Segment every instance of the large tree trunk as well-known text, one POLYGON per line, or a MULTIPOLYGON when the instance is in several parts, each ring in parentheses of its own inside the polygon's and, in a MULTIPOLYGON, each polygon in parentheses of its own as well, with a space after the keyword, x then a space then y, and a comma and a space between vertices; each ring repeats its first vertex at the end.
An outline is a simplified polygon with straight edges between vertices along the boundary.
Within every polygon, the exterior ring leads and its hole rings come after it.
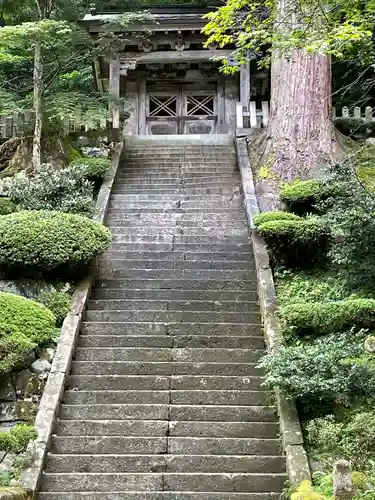
MULTIPOLYGON (((332 162, 339 151, 331 118, 331 61, 328 55, 309 54, 303 49, 295 49, 281 54, 274 53, 271 70, 271 108, 269 125, 264 135, 257 144, 259 165, 263 166, 263 179, 258 182, 257 191, 262 210, 273 210, 279 208, 280 204, 278 195, 280 183, 298 178, 306 178, 318 175, 327 164, 332 162)), ((279 0, 279 28, 285 36, 298 24, 298 2, 294 0, 279 0)))
POLYGON ((35 47, 34 60, 34 99, 35 121, 35 125, 33 141, 32 164, 34 169, 40 167, 41 163, 41 145, 42 135, 43 113, 43 65, 42 44, 41 40, 37 40, 35 47))

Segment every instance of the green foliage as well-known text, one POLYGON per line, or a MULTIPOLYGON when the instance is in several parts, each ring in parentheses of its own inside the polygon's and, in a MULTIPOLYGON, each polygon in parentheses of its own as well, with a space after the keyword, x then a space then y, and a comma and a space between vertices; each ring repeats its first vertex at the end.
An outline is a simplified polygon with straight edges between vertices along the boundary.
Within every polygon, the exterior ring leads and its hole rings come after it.
POLYGON ((315 414, 320 411, 320 406, 324 404, 329 405, 340 403, 347 405, 365 401, 369 397, 373 397, 375 389, 375 363, 364 347, 365 333, 350 333, 336 334, 318 338, 311 344, 296 345, 288 347, 283 345, 277 353, 267 354, 259 365, 266 370, 265 384, 270 387, 278 386, 289 398, 297 398, 298 402, 305 412, 311 411, 315 414))
MULTIPOLYGON (((361 472, 353 471, 352 475, 353 489, 353 500, 374 500, 375 492, 375 476, 372 474, 367 475, 361 472)), ((324 495, 330 500, 334 500, 333 491, 333 474, 319 473, 315 473, 313 476, 313 480, 315 488, 315 491, 324 495)))
POLYGON ((34 301, 10 293, 0 292, 0 373, 8 372, 15 366, 22 361, 26 354, 33 348, 53 338, 55 333, 55 318, 51 311, 42 305, 34 301))
MULTIPOLYGON (((354 470, 364 472, 370 472, 375 471, 375 412, 371 410, 367 411, 360 411, 352 413, 342 421, 338 421, 334 415, 330 415, 310 421, 306 427, 306 440, 313 453, 320 457, 325 458, 329 461, 329 465, 332 465, 334 461, 343 458, 351 461, 354 470)), ((356 477, 360 487, 360 476, 356 477)))
POLYGON ((329 500, 326 496, 319 493, 315 491, 312 485, 309 481, 305 480, 299 486, 296 491, 291 494, 291 500, 329 500))
POLYGON ((357 299, 352 299, 336 301, 301 303, 296 303, 284 306, 281 310, 281 317, 284 324, 285 331, 290 334, 301 336, 320 335, 344 331, 354 327, 358 329, 375 327, 375 299, 369 299, 359 298, 357 299))
POLYGON ((6 215, 12 213, 16 210, 16 206, 10 199, 4 198, 0 198, 0 215, 6 215))
POLYGON ((66 278, 65 273, 76 273, 81 274, 82 268, 88 265, 92 259, 104 251, 111 239, 110 231, 101 224, 81 216, 51 211, 22 211, 0 218, 0 238, 3 243, 0 248, 0 267, 9 273, 16 272, 23 274, 35 275, 51 272, 66 278))
POLYGON ((26 451, 27 446, 30 441, 36 439, 37 435, 36 431, 34 426, 27 425, 21 424, 17 424, 8 431, 4 432, 0 432, 0 451, 4 451, 8 453, 21 453, 26 451))
POLYGON ((267 222, 282 220, 300 220, 300 217, 294 214, 288 212, 282 211, 277 211, 273 212, 265 212, 261 213, 254 218, 254 223, 256 227, 258 227, 267 222))
POLYGON ((24 170, 18 173, 13 177, 6 181, 5 186, 5 190, 11 200, 24 210, 59 210, 66 212, 85 214, 90 214, 94 208, 93 191, 93 185, 87 180, 83 178, 79 171, 70 168, 60 169, 56 169, 50 164, 44 164, 32 174, 28 175, 24 170))
POLYGON ((324 225, 320 219, 313 217, 303 219, 285 219, 275 220, 263 223, 258 227, 258 231, 266 241, 271 257, 275 263, 284 265, 287 267, 311 267, 312 263, 316 263, 320 262, 324 259, 327 248, 327 232, 324 225))
POLYGON ((71 296, 68 292, 58 291, 48 291, 43 293, 38 297, 38 301, 42 303, 46 307, 51 310, 54 315, 56 319, 56 326, 60 327, 64 320, 70 309, 71 301, 71 296))
POLYGON ((303 215, 314 213, 319 213, 319 203, 334 194, 334 187, 329 185, 329 183, 318 180, 314 180, 302 181, 298 180, 288 184, 284 185, 280 193, 280 197, 286 207, 289 211, 302 216, 303 215))
POLYGON ((82 178, 86 179, 90 181, 95 181, 99 180, 103 178, 111 163, 109 159, 101 158, 80 158, 82 159, 77 159, 70 163, 69 168, 73 170, 77 177, 82 176, 82 178))

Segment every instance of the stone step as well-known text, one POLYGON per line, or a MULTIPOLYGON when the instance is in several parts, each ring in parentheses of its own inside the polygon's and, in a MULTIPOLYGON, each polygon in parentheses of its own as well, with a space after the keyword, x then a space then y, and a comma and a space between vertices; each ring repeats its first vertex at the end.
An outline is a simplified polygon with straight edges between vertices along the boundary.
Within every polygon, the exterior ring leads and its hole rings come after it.
POLYGON ((127 187, 141 191, 146 190, 154 190, 173 189, 178 190, 202 188, 215 189, 224 187, 227 188, 238 188, 239 175, 234 174, 226 176, 216 176, 210 180, 206 177, 200 178, 189 178, 181 177, 177 178, 171 177, 157 178, 157 179, 144 176, 141 180, 138 175, 118 175, 114 188, 122 187, 127 187))
POLYGON ((216 261, 212 260, 208 261, 198 260, 199 261, 191 260, 148 260, 116 259, 112 256, 110 258, 105 255, 99 261, 99 267, 109 267, 111 264, 116 270, 123 269, 177 269, 216 270, 227 270, 231 271, 240 270, 247 270, 253 268, 253 263, 248 261, 226 261, 220 260, 216 261))
POLYGON ((203 232, 212 231, 215 235, 214 227, 217 230, 228 232, 230 235, 234 229, 237 231, 244 231, 244 222, 240 220, 214 221, 208 221, 204 222, 200 221, 191 221, 185 222, 178 220, 172 220, 157 218, 141 221, 137 218, 130 220, 123 220, 112 217, 108 219, 106 224, 114 233, 118 231, 119 228, 139 228, 143 224, 149 224, 148 228, 154 228, 160 231, 169 230, 176 233, 175 229, 178 228, 177 234, 188 231, 191 229, 202 229, 202 224, 204 228, 203 232))
POLYGON ((280 500, 280 492, 259 493, 217 492, 177 492, 173 491, 139 492, 130 492, 126 491, 120 492, 102 492, 98 493, 90 491, 91 492, 42 492, 38 494, 38 500, 124 500, 125 497, 128 500, 280 500))
POLYGON ((239 171, 234 171, 218 173, 214 176, 212 176, 212 172, 208 171, 182 172, 174 172, 168 171, 162 172, 151 170, 144 171, 142 172, 133 170, 129 171, 125 169, 118 170, 115 183, 119 182, 128 181, 142 183, 142 185, 150 183, 172 183, 170 182, 185 183, 201 182, 203 183, 218 182, 222 180, 230 182, 231 181, 238 184, 240 177, 239 171))
POLYGON ((242 234, 234 235, 226 235, 224 234, 219 236, 215 233, 212 235, 203 234, 203 229, 200 234, 188 234, 186 235, 176 234, 158 229, 154 234, 147 228, 143 228, 139 233, 136 231, 123 230, 123 234, 113 234, 112 237, 113 243, 168 243, 173 244, 175 249, 178 250, 177 245, 188 245, 192 244, 199 245, 216 245, 224 246, 226 250, 231 245, 249 245, 249 237, 247 232, 243 231, 242 234))
POLYGON ((264 341, 263 337, 246 336, 230 336, 188 335, 179 335, 175 336, 167 335, 113 335, 105 334, 103 335, 81 335, 77 344, 81 347, 140 347, 199 348, 204 348, 253 349, 264 349, 264 341))
POLYGON ((262 378, 255 376, 205 376, 183 375, 162 376, 118 375, 70 375, 68 381, 68 388, 72 390, 170 390, 224 390, 258 390, 262 389, 262 378))
POLYGON ((168 436, 181 437, 250 438, 271 438, 273 439, 278 437, 279 427, 276 422, 217 422, 213 427, 212 422, 167 421, 153 420, 108 420, 104 421, 96 420, 58 420, 55 431, 60 437, 65 436, 123 436, 144 437, 151 436, 155 437, 168 436))
POLYGON ((235 473, 228 475, 224 473, 131 473, 44 473, 42 480, 42 491, 62 491, 66 492, 85 491, 105 492, 144 491, 175 491, 228 492, 271 492, 283 490, 286 475, 282 474, 263 474, 235 473))
POLYGON ((201 214, 203 212, 209 215, 218 215, 225 214, 230 215, 234 214, 239 215, 244 215, 244 209, 243 205, 237 207, 229 206, 223 206, 216 204, 211 204, 211 206, 205 205, 204 210, 200 208, 188 207, 189 208, 184 207, 182 208, 175 205, 161 205, 155 204, 153 205, 149 203, 145 205, 137 204, 138 206, 133 205, 125 207, 111 207, 110 205, 106 215, 116 214, 120 214, 125 212, 129 214, 168 214, 183 213, 187 215, 201 214))
POLYGON ((165 187, 157 189, 155 188, 150 189, 144 186, 143 188, 132 187, 124 183, 124 185, 120 184, 116 185, 111 193, 111 199, 144 200, 164 199, 165 201, 178 199, 187 200, 201 200, 203 196, 213 200, 222 200, 223 197, 227 197, 239 192, 239 188, 234 186, 222 187, 194 187, 190 188, 186 187, 182 188, 170 187, 172 188, 165 187))
POLYGON ((128 500, 280 500, 280 492, 259 493, 217 492, 177 492, 173 491, 153 492, 130 492, 126 491, 122 492, 104 492, 96 493, 91 491, 89 492, 42 492, 38 494, 38 500, 124 500, 125 497, 128 500))
POLYGON ((216 405, 238 405, 242 404, 252 406, 264 406, 270 403, 271 400, 270 393, 262 391, 234 391, 228 390, 224 391, 216 390, 218 391, 185 390, 181 391, 177 390, 166 391, 134 390, 135 391, 127 390, 104 390, 100 391, 96 390, 85 391, 67 390, 63 397, 63 403, 71 405, 77 404, 81 405, 94 404, 180 404, 195 405, 205 404, 216 405))
POLYGON ((100 288, 100 286, 96 286, 91 295, 92 300, 112 299, 151 300, 172 300, 189 301, 193 300, 198 301, 212 301, 217 302, 224 301, 247 302, 245 301, 256 302, 258 298, 256 292, 247 291, 245 292, 225 290, 224 291, 218 290, 207 291, 203 290, 159 289, 161 290, 149 289, 122 289, 124 288, 112 289, 100 288))
POLYGON ((97 275, 98 279, 122 279, 155 280, 165 279, 174 280, 180 279, 183 280, 189 279, 194 280, 224 280, 243 281, 255 281, 256 277, 255 270, 251 269, 245 270, 232 270, 210 269, 113 269, 107 267, 103 268, 99 268, 97 275))
POLYGON ((210 291, 214 290, 235 291, 257 291, 257 284, 254 279, 247 280, 217 279, 176 279, 154 279, 150 278, 146 279, 107 279, 99 279, 96 283, 96 287, 104 289, 116 289, 120 288, 127 289, 160 289, 197 290, 210 291))
POLYGON ((217 262, 230 262, 232 263, 238 261, 250 263, 253 264, 253 255, 249 252, 221 252, 189 252, 167 251, 163 252, 141 251, 117 250, 110 249, 103 253, 104 257, 108 257, 120 259, 134 260, 138 260, 151 262, 162 261, 183 261, 206 262, 212 261, 217 262))
POLYGON ((60 407, 59 418, 63 420, 170 420, 182 421, 239 422, 277 422, 276 408, 270 406, 245 406, 193 405, 152 405, 148 404, 106 405, 66 405, 62 404, 60 407))
POLYGON ((224 323, 260 323, 260 314, 258 311, 254 312, 228 312, 196 311, 192 310, 188 311, 159 311, 145 310, 137 311, 115 310, 87 310, 85 317, 85 321, 106 322, 130 322, 134 321, 147 322, 183 322, 224 323))
POLYGON ((187 243, 183 242, 179 243, 175 241, 168 240, 165 242, 160 241, 152 242, 141 242, 131 241, 127 243, 125 242, 110 242, 109 251, 115 251, 119 250, 130 251, 139 251, 158 252, 162 251, 175 252, 182 252, 186 254, 202 253, 223 254, 237 252, 240 254, 247 252, 252 255, 252 251, 249 242, 243 243, 213 243, 195 242, 187 243))
POLYGON ((214 238, 218 240, 222 238, 227 240, 232 239, 236 241, 248 241, 249 237, 247 228, 239 227, 218 226, 216 229, 213 227, 204 227, 200 226, 196 227, 186 227, 175 225, 168 228, 160 226, 155 226, 141 227, 137 226, 133 227, 115 226, 110 227, 113 238, 121 237, 124 238, 139 238, 152 236, 165 238, 172 237, 180 238, 183 236, 187 238, 193 237, 214 238))
POLYGON ((103 361, 114 362, 119 361, 176 362, 180 361, 185 362, 191 362, 221 363, 225 362, 232 363, 255 363, 259 361, 264 354, 264 350, 240 349, 222 349, 218 348, 214 349, 206 348, 175 348, 171 349, 165 348, 113 348, 109 347, 105 348, 84 348, 78 347, 75 352, 74 359, 77 361, 103 361))
POLYGON ((228 301, 220 300, 214 301, 192 300, 183 301, 175 300, 139 300, 109 299, 103 299, 101 300, 90 300, 88 304, 89 310, 133 310, 137 311, 141 310, 178 311, 190 311, 245 312, 252 310, 259 313, 259 308, 256 302, 246 301, 228 301))
POLYGON ((72 364, 72 375, 78 375, 168 375, 233 375, 237 376, 246 375, 250 376, 254 375, 258 376, 264 374, 257 364, 245 363, 200 362, 167 362, 123 361, 74 361, 72 364))
POLYGON ((253 473, 283 473, 285 459, 281 456, 243 455, 235 455, 231 456, 225 455, 144 455, 73 455, 49 454, 47 457, 46 468, 48 472, 101 472, 109 469, 112 473, 121 472, 215 472, 219 470, 228 473, 238 472, 253 473))
POLYGON ((213 336, 226 336, 230 337, 239 335, 251 337, 258 336, 262 337, 262 331, 259 324, 218 323, 202 323, 194 322, 181 324, 180 322, 174 323, 143 322, 113 322, 109 323, 101 322, 84 322, 81 327, 81 335, 120 335, 124 336, 131 335, 161 335, 173 337, 187 336, 194 337, 198 335, 213 336))
POLYGON ((223 213, 208 215, 177 213, 152 213, 148 214, 136 213, 118 213, 114 212, 107 217, 109 223, 112 224, 117 221, 144 224, 155 223, 155 222, 162 223, 176 223, 189 225, 194 224, 201 224, 215 226, 216 224, 227 223, 246 223, 244 212, 238 213, 223 213))

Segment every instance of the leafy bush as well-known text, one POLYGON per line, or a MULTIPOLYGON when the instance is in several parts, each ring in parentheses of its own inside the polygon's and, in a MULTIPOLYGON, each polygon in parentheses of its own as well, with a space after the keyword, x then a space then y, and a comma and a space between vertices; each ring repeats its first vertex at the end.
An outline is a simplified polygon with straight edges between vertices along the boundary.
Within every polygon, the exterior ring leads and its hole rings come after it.
POLYGON ((9 273, 16 271, 20 274, 27 274, 31 276, 45 272, 54 271, 54 275, 59 274, 66 278, 65 273, 79 273, 83 271, 82 266, 88 265, 92 259, 104 251, 112 238, 107 228, 96 222, 78 215, 44 211, 26 211, 0 217, 0 239, 3 243, 0 247, 0 268, 9 273))
POLYGON ((55 317, 46 307, 32 300, 16 295, 10 293, 0 292, 0 372, 8 372, 23 360, 26 354, 33 348, 53 338, 55 331, 55 317))
POLYGON ((258 232, 263 236, 267 243, 271 258, 278 264, 282 264, 288 267, 311 267, 313 263, 319 263, 324 259, 327 249, 327 232, 324 225, 320 219, 315 217, 310 217, 312 218, 291 220, 285 219, 271 221, 261 224, 258 228, 258 232))
POLYGON ((332 333, 345 331, 352 327, 361 328, 371 328, 375 326, 375 299, 350 299, 337 301, 308 303, 298 303, 285 306, 281 309, 281 316, 287 333, 301 336, 314 335, 322 335, 332 333))
POLYGON ((298 216, 294 214, 288 212, 282 211, 277 211, 273 212, 265 212, 261 213, 254 218, 254 223, 256 227, 258 227, 265 223, 273 221, 284 220, 300 220, 302 219, 298 216))
POLYGON ((37 437, 37 434, 34 426, 27 425, 23 424, 17 424, 8 431, 4 432, 0 432, 0 450, 9 453, 21 453, 25 451, 29 442, 37 437))
MULTIPOLYGON (((373 474, 367 475, 361 472, 353 471, 352 475, 353 489, 353 500, 374 500, 375 494, 375 477, 373 474)), ((333 474, 317 473, 313 474, 314 490, 315 491, 324 495, 329 500, 334 500, 333 491, 333 474)))
POLYGON ((45 305, 48 309, 52 311, 56 319, 56 325, 61 326, 64 320, 70 309, 71 301, 71 296, 69 293, 61 291, 48 291, 43 293, 38 297, 38 301, 45 305))
POLYGON ((27 175, 25 171, 21 171, 7 181, 5 188, 8 195, 13 202, 19 205, 22 210, 59 210, 65 212, 87 214, 92 212, 94 206, 93 195, 93 185, 87 180, 82 178, 75 170, 67 168, 58 170, 49 164, 44 164, 36 171, 31 175, 27 175))
POLYGON ((104 176, 111 163, 109 159, 99 158, 80 158, 82 159, 77 159, 70 163, 69 168, 73 170, 76 175, 89 180, 92 181, 103 179, 104 176))
POLYGON ((360 411, 352 415, 347 419, 343 421, 336 420, 335 416, 330 415, 310 421, 306 427, 306 437, 307 443, 314 453, 327 459, 330 466, 335 461, 341 458, 350 460, 354 469, 358 471, 367 472, 375 471, 375 411, 360 411))
POLYGON ((321 494, 314 490, 313 486, 308 480, 304 480, 299 486, 296 491, 291 494, 291 500, 330 500, 326 496, 321 494))
POLYGON ((373 397, 375 389, 375 364, 371 357, 364 348, 364 342, 366 335, 362 332, 357 334, 351 332, 318 338, 314 343, 288 347, 283 345, 277 353, 266 354, 259 365, 266 370, 265 384, 270 387, 278 386, 291 398, 297 398, 299 403, 304 406, 305 412, 312 411, 314 413, 319 411, 319 405, 338 403, 349 404, 360 401, 367 397, 373 397))
POLYGON ((6 198, 0 198, 0 215, 6 215, 12 213, 16 210, 16 206, 10 199, 6 198))
POLYGON ((318 205, 321 201, 326 199, 335 194, 335 188, 326 181, 316 180, 299 181, 298 180, 284 186, 280 192, 280 196, 287 209, 292 212, 299 215, 304 215, 314 213, 320 213, 321 209, 318 205))

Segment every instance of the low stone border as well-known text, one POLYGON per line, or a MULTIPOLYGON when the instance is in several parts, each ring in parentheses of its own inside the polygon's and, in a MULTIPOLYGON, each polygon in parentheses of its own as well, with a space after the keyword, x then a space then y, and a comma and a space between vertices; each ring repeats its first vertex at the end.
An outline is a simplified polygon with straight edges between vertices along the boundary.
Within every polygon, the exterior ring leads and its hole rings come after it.
MULTIPOLYGON (((95 280, 97 262, 94 261, 88 277, 79 282, 72 298, 71 309, 64 321, 51 369, 41 400, 35 422, 35 426, 38 436, 36 440, 29 445, 33 455, 32 464, 21 475, 19 482, 22 486, 21 488, 8 488, 2 493, 0 489, 0 500, 31 500, 38 490, 39 483, 44 464, 44 460, 52 434, 54 422, 65 387, 65 380, 69 371, 85 307, 95 280)), ((93 218, 96 222, 103 223, 105 217, 112 188, 119 164, 122 150, 123 143, 115 144, 112 154, 111 165, 105 176, 98 196, 93 218)))
MULTIPOLYGON (((236 138, 237 159, 241 175, 247 217, 250 228, 257 274, 259 299, 265 338, 267 349, 271 352, 277 352, 283 341, 281 329, 277 314, 276 292, 266 244, 255 229, 254 217, 259 214, 259 209, 255 191, 254 181, 247 148, 246 138, 236 138)), ((279 389, 275 388, 276 398, 283 446, 286 456, 287 470, 291 487, 296 487, 304 480, 312 480, 306 452, 303 445, 303 439, 298 414, 294 402, 288 400, 279 389)))

